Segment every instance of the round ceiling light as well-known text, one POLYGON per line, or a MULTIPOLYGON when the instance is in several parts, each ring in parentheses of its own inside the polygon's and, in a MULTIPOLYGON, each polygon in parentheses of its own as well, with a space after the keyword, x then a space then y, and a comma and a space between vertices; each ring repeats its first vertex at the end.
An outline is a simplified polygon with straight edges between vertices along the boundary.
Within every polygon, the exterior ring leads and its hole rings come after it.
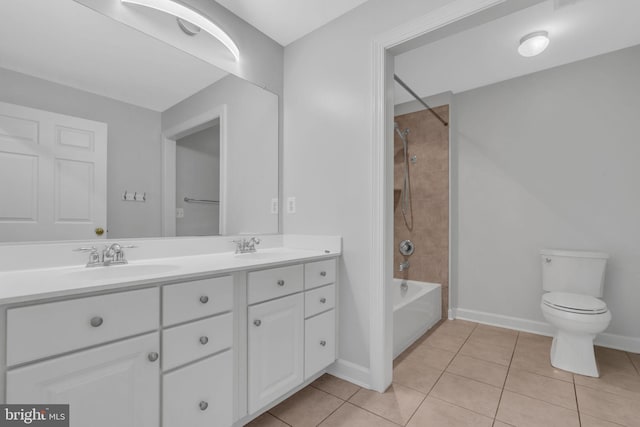
POLYGON ((524 57, 530 57, 535 56, 541 53, 548 47, 549 43, 548 31, 538 31, 526 35, 520 39, 520 44, 518 48, 519 54, 524 57))

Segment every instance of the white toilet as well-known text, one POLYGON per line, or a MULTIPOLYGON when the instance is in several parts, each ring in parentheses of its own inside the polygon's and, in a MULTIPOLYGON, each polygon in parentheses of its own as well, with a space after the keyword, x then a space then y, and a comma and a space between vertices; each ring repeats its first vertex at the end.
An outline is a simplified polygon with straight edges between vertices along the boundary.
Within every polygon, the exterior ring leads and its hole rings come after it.
POLYGON ((608 254, 594 252, 559 250, 541 250, 543 290, 548 292, 542 295, 541 309, 545 319, 557 328, 552 344, 550 357, 552 365, 557 368, 583 375, 595 377, 599 376, 594 354, 593 341, 596 335, 604 331, 611 321, 611 315, 604 301, 600 299, 603 292, 605 268, 608 254))

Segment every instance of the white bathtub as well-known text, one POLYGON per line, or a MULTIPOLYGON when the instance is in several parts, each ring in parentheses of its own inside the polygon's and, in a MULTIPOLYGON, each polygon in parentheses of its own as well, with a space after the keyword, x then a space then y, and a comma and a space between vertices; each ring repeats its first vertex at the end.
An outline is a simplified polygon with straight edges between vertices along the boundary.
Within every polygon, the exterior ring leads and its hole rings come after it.
POLYGON ((397 357, 401 353, 441 319, 441 284, 393 279, 393 330, 394 334, 393 357, 397 357))

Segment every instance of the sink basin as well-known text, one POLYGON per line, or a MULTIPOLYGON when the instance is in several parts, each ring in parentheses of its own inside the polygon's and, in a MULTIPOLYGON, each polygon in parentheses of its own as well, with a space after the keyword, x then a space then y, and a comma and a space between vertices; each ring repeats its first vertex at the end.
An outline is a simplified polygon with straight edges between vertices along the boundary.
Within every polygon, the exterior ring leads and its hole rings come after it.
POLYGON ((68 276, 77 279, 97 279, 95 280, 104 279, 123 278, 165 273, 176 270, 180 267, 176 265, 157 264, 159 265, 149 264, 145 265, 127 264, 123 265, 119 265, 92 267, 79 270, 75 270, 67 273, 68 276))
POLYGON ((276 249, 266 249, 255 252, 239 254, 234 254, 234 258, 235 257, 239 259, 260 260, 276 259, 280 258, 285 257, 293 253, 293 251, 287 249, 279 248, 276 249))

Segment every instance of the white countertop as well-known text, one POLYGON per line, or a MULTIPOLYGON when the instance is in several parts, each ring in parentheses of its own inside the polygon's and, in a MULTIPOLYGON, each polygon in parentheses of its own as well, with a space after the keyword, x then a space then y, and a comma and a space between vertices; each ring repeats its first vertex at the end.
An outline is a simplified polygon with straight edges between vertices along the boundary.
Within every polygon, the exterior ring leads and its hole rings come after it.
POLYGON ((0 305, 106 290, 162 282, 172 282, 239 271, 268 268, 294 262, 305 262, 340 256, 340 251, 298 249, 279 247, 278 248, 260 249, 254 253, 237 255, 230 252, 150 259, 131 261, 125 265, 101 266, 88 268, 83 265, 10 271, 0 272, 0 305))

